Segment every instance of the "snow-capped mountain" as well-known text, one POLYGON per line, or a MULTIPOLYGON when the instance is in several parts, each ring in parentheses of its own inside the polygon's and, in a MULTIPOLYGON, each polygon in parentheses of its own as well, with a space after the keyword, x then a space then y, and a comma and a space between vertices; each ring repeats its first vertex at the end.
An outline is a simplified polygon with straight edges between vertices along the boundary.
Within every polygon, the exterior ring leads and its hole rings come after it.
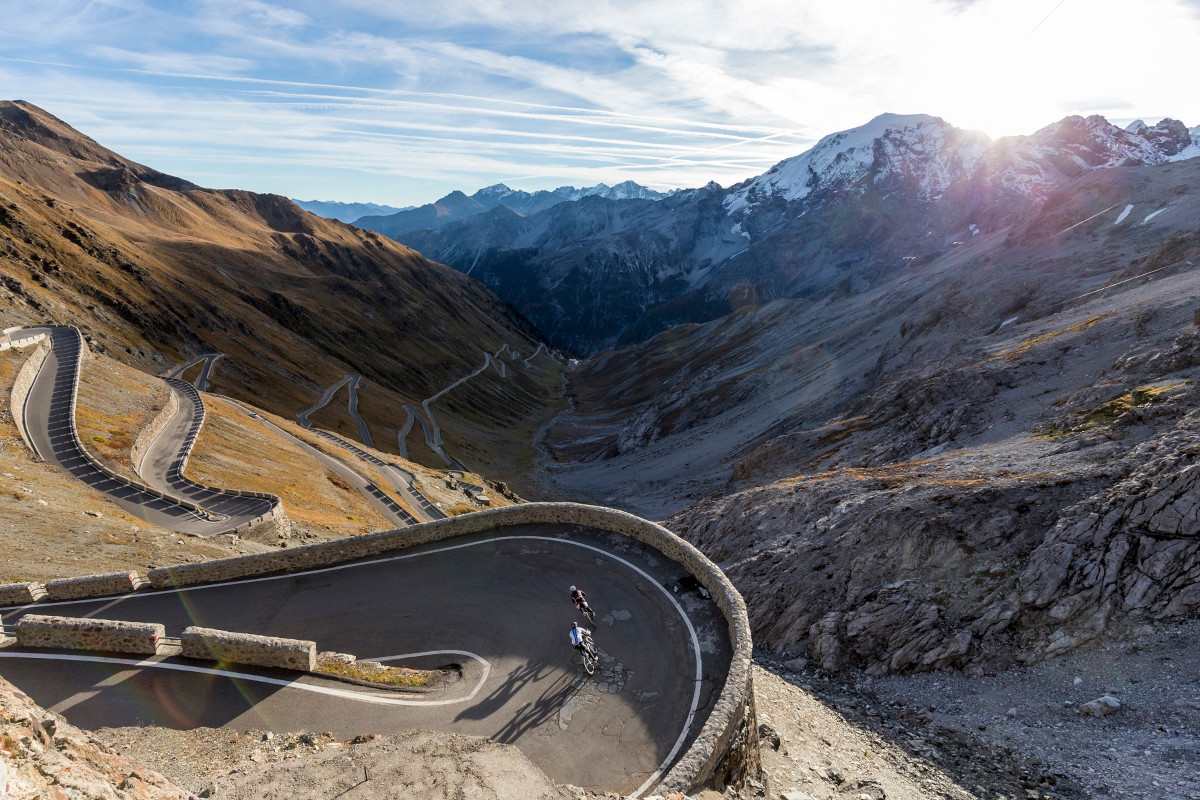
POLYGON ((1152 126, 1139 122, 1122 129, 1099 116, 1066 118, 1029 135, 991 140, 983 133, 961 130, 934 116, 885 114, 859 127, 826 136, 807 152, 781 162, 764 174, 724 190, 715 183, 657 200, 613 199, 599 191, 582 198, 533 211, 516 209, 523 197, 502 185, 481 191, 505 196, 504 206, 435 228, 387 233, 434 259, 468 272, 514 304, 558 346, 584 352, 639 339, 681 322, 700 322, 778 297, 820 297, 835 292, 858 292, 886 280, 916 262, 928 261, 971 238, 1015 226, 1087 173, 1124 167, 1148 167, 1200 155, 1200 131, 1168 118, 1152 126))
POLYGON ((788 202, 802 200, 816 191, 838 185, 851 185, 866 179, 876 183, 889 182, 907 185, 915 197, 924 200, 936 199, 952 184, 969 176, 992 143, 984 133, 960 130, 933 116, 882 114, 863 126, 825 136, 809 151, 779 163, 764 174, 733 188, 726 201, 726 207, 732 214, 751 207, 764 198, 776 197, 788 202))
POLYGON ((532 193, 511 188, 502 183, 482 188, 469 197, 460 191, 454 191, 434 203, 393 214, 362 217, 354 223, 360 227, 376 231, 395 238, 409 231, 440 227, 503 206, 522 215, 533 214, 563 202, 577 201, 585 197, 597 196, 612 200, 642 199, 659 200, 671 194, 658 192, 631 181, 626 181, 611 187, 603 183, 590 187, 578 188, 571 186, 560 187, 551 191, 542 190, 532 193))

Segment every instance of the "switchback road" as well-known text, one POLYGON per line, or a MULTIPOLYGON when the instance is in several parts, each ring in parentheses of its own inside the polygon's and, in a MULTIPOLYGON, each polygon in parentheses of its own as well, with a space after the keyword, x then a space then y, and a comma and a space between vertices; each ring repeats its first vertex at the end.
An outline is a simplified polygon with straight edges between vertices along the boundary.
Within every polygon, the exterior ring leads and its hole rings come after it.
POLYGON ((24 612, 163 622, 172 636, 190 624, 315 640, 320 648, 419 667, 461 664, 462 679, 428 695, 387 692, 269 670, 238 668, 239 677, 177 658, 147 663, 115 656, 106 661, 76 654, 0 650, 2 672, 42 705, 63 712, 73 723, 86 727, 153 724, 181 728, 204 726, 329 731, 343 737, 421 728, 476 734, 516 745, 552 778, 589 788, 630 793, 648 789, 690 743, 715 701, 729 664, 728 631, 717 607, 699 595, 682 567, 627 538, 590 529, 532 524, 426 545, 368 561, 303 573, 172 591, 66 603, 41 604, 0 614, 8 626, 24 612), (586 589, 599 617, 594 636, 603 661, 594 678, 586 675, 568 641, 568 628, 577 618, 566 590, 574 583, 586 589))

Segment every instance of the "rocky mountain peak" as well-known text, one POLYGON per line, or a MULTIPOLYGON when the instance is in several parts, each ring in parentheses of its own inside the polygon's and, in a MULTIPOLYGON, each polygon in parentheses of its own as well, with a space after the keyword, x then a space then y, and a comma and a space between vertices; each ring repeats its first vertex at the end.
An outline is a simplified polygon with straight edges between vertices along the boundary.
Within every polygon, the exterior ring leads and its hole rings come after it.
POLYGON ((957 129, 938 117, 923 114, 907 115, 887 113, 878 116, 862 126, 828 135, 807 152, 777 164, 766 173, 737 187, 726 200, 727 209, 734 213, 763 199, 774 197, 789 201, 801 200, 823 189, 858 184, 864 180, 906 184, 920 199, 936 199, 952 183, 969 172, 982 157, 991 140, 983 133, 957 129))
POLYGON ((514 193, 514 190, 503 183, 497 183, 490 186, 482 188, 473 194, 472 198, 480 201, 493 198, 498 199, 514 193))
POLYGON ((1188 147, 1193 145, 1193 135, 1182 121, 1166 118, 1153 127, 1143 125, 1136 133, 1147 141, 1163 154, 1169 157, 1178 155, 1185 151, 1188 147))

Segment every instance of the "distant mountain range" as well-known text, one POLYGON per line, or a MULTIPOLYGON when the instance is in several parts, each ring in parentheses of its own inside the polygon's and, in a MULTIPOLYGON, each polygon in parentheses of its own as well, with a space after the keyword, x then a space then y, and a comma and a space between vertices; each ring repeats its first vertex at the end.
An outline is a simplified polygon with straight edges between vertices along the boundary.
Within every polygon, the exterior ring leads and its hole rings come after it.
POLYGON ((980 132, 961 130, 934 116, 885 114, 858 128, 828 135, 805 153, 781 162, 764 174, 726 189, 715 184, 662 196, 596 193, 539 208, 539 197, 492 186, 469 198, 457 192, 435 204, 388 217, 363 219, 359 222, 479 279, 518 308, 558 347, 585 354, 622 342, 638 341, 680 323, 701 322, 779 297, 822 297, 834 292, 859 292, 919 262, 926 262, 969 239, 1000 230, 1044 203, 1051 194, 1090 171, 1179 160, 1200 155, 1200 131, 1168 118, 1152 126, 1140 121, 1122 129, 1099 116, 1066 118, 1029 135, 992 140, 980 132))
POLYGON ((583 188, 564 186, 550 191, 542 190, 532 193, 512 189, 502 183, 483 188, 469 196, 460 191, 455 191, 433 203, 387 215, 365 216, 354 221, 357 226, 393 237, 406 231, 430 228, 434 229, 500 208, 522 215, 529 215, 565 202, 577 201, 586 197, 599 197, 610 200, 660 200, 673 194, 658 192, 631 181, 626 181, 611 187, 603 183, 583 188))
POLYGON ((304 209, 320 216, 345 222, 350 224, 362 216, 392 214, 412 208, 411 206, 402 208, 372 203, 347 203, 334 201, 302 200, 291 198, 292 202, 304 209))

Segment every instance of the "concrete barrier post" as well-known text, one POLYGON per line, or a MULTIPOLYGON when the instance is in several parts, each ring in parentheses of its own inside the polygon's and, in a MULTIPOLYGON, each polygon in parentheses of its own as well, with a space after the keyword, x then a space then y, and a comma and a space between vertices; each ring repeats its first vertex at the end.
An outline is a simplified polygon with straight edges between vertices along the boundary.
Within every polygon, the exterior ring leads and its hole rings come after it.
POLYGON ((162 624, 28 614, 19 619, 14 627, 18 647, 73 649, 106 652, 119 652, 141 654, 156 654, 165 631, 162 624))
POLYGON ((180 638, 183 656, 190 658, 278 668, 308 672, 314 671, 316 666, 316 645, 313 641, 282 638, 224 631, 192 626, 185 629, 180 638))
POLYGON ((44 584, 33 582, 0 584, 0 607, 26 605, 46 598, 47 594, 44 584))

